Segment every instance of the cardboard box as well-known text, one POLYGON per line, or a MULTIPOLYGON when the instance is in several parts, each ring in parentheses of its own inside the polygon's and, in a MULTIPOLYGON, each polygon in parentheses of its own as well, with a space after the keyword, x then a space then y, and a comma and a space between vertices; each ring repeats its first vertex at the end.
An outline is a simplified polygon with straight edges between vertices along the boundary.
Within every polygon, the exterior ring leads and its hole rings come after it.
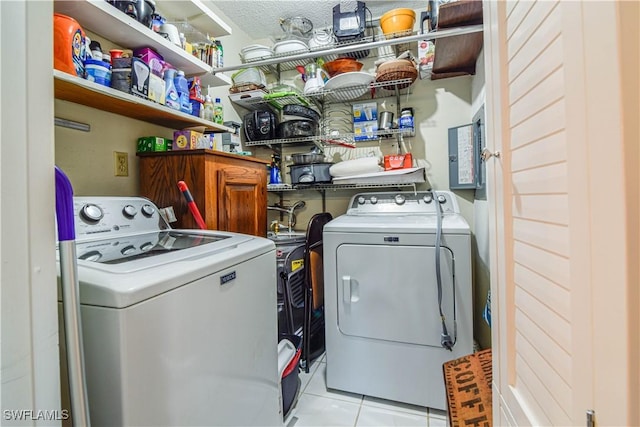
POLYGON ((149 66, 140 59, 136 58, 132 58, 131 79, 131 93, 148 99, 149 87, 149 80, 150 70, 149 66))
POLYGON ((433 65, 435 57, 435 43, 431 40, 418 40, 418 55, 419 71, 420 79, 430 79, 432 73, 433 65))
POLYGON ((223 151, 223 144, 222 139, 224 134, 222 133, 212 133, 207 135, 209 138, 211 146, 210 148, 214 150, 221 151, 223 151))
POLYGON ((360 141, 373 140, 377 139, 378 119, 377 102, 366 102, 364 103, 358 103, 353 105, 353 117, 354 141, 360 141))
POLYGON ((149 83, 148 94, 149 99, 160 104, 164 105, 166 98, 165 88, 165 84, 164 80, 160 77, 156 76, 155 74, 151 74, 149 79, 149 83))
POLYGON ((410 153, 399 155, 384 155, 384 167, 385 171, 390 170, 412 168, 413 163, 412 160, 412 156, 413 155, 410 153))
POLYGON ((168 144, 168 140, 162 137, 151 136, 149 137, 142 137, 138 139, 137 144, 137 152, 160 152, 169 150, 168 144))
POLYGON ((353 105, 353 123, 361 122, 365 122, 376 121, 378 120, 377 102, 367 102, 365 103, 359 103, 353 105))
POLYGON ((174 131, 174 141, 172 146, 172 150, 182 150, 197 149, 201 138, 205 138, 204 134, 191 130, 185 130, 181 131, 174 131))
POLYGON ((354 123, 354 140, 359 141, 374 140, 378 138, 377 133, 378 127, 378 123, 376 119, 371 121, 367 121, 354 123))
POLYGON ((164 65, 164 61, 162 56, 154 50, 148 47, 136 49, 133 50, 133 56, 140 59, 149 66, 151 73, 152 73, 160 77, 162 77, 164 65))

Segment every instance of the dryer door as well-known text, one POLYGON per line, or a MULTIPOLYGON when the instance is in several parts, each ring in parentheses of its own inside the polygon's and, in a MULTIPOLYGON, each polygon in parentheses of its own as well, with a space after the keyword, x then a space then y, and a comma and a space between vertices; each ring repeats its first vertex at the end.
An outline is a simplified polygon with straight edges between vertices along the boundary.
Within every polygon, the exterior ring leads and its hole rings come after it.
MULTIPOLYGON (((344 244, 337 249, 337 273, 338 327, 342 334, 366 338, 440 347, 441 323, 438 307, 438 293, 435 270, 435 247, 423 246, 407 246, 344 244)), ((453 334, 453 316, 454 268, 453 253, 447 248, 441 248, 440 264, 441 268, 443 298, 442 305, 449 331, 453 334)))

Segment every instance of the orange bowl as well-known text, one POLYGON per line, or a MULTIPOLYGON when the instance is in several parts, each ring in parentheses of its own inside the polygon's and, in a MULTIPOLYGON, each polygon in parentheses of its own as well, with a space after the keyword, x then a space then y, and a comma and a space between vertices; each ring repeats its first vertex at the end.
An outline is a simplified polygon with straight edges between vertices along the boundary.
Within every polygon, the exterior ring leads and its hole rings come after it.
POLYGON ((330 77, 343 73, 348 72, 360 71, 364 64, 352 58, 339 58, 329 62, 324 63, 322 67, 328 73, 330 77))
POLYGON ((392 9, 381 16, 380 21, 380 25, 385 35, 399 33, 401 33, 396 35, 402 35, 413 30, 416 15, 414 10, 406 8, 392 9))

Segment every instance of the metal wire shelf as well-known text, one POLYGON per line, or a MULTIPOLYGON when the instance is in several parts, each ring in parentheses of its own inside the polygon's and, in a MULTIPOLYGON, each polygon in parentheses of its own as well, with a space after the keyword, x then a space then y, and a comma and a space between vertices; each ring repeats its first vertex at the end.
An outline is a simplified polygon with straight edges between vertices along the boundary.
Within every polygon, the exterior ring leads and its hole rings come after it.
MULTIPOLYGON (((270 71, 276 70, 284 71, 294 69, 298 65, 303 65, 313 59, 320 58, 327 60, 335 59, 339 55, 348 55, 354 52, 366 50, 371 50, 393 46, 396 53, 406 47, 410 47, 413 42, 424 39, 435 40, 443 38, 478 32, 482 32, 483 26, 479 24, 428 32, 415 32, 410 35, 398 34, 378 35, 343 43, 339 43, 329 46, 324 46, 311 50, 302 50, 295 53, 290 51, 285 54, 271 55, 253 59, 240 65, 219 68, 212 71, 216 73, 232 71, 249 66, 263 67, 270 71)), ((386 52, 385 48, 380 51, 386 52)))
POLYGON ((356 133, 329 134, 306 137, 294 138, 286 138, 255 141, 247 141, 242 144, 246 146, 268 146, 275 145, 298 144, 332 145, 327 141, 341 141, 349 143, 368 142, 379 139, 389 138, 400 134, 407 137, 415 136, 415 130, 412 128, 403 128, 399 129, 380 130, 373 132, 367 132, 358 134, 358 136, 369 136, 374 139, 359 141, 355 141, 356 133))
POLYGON ((412 183, 403 182, 405 183, 369 184, 334 184, 326 183, 304 184, 267 184, 267 192, 284 192, 310 190, 338 190, 359 189, 382 188, 392 188, 411 187, 415 193, 417 183, 411 182, 412 183))
POLYGON ((406 32, 406 31, 386 35, 382 34, 367 36, 360 39, 348 41, 331 43, 332 44, 309 48, 258 57, 247 60, 240 54, 241 59, 244 64, 250 66, 254 63, 259 63, 265 60, 278 59, 282 59, 277 64, 261 65, 257 66, 264 72, 269 73, 275 73, 279 71, 287 71, 295 69, 299 66, 303 66, 310 62, 307 54, 312 54, 317 53, 317 57, 321 58, 326 62, 334 60, 340 57, 349 56, 353 53, 346 53, 338 54, 330 52, 339 48, 361 47, 358 53, 368 51, 367 55, 360 54, 365 57, 375 57, 382 56, 375 52, 376 49, 370 49, 361 45, 374 42, 390 40, 399 41, 395 48, 395 52, 401 51, 409 49, 414 45, 410 42, 401 42, 402 38, 413 35, 420 34, 419 32, 406 32), (297 58, 303 54, 305 58, 297 58))
POLYGON ((265 99, 269 92, 262 90, 235 93, 229 95, 231 102, 249 110, 254 110, 262 108, 269 105, 279 110, 285 105, 290 104, 299 104, 304 105, 355 102, 392 96, 397 94, 404 95, 411 93, 412 79, 402 79, 384 82, 375 82, 365 85, 354 85, 338 89, 327 90, 322 89, 312 94, 302 95, 298 94, 269 99, 265 99))

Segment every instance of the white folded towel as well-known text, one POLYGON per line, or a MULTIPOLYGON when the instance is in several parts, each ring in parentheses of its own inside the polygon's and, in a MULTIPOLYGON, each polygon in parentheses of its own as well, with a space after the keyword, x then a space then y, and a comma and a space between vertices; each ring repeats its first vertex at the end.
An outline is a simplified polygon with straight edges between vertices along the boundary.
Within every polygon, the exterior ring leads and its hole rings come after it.
POLYGON ((364 157, 358 159, 342 161, 331 166, 329 172, 332 177, 341 177, 361 174, 365 173, 378 172, 383 170, 383 168, 379 166, 379 157, 364 157))

